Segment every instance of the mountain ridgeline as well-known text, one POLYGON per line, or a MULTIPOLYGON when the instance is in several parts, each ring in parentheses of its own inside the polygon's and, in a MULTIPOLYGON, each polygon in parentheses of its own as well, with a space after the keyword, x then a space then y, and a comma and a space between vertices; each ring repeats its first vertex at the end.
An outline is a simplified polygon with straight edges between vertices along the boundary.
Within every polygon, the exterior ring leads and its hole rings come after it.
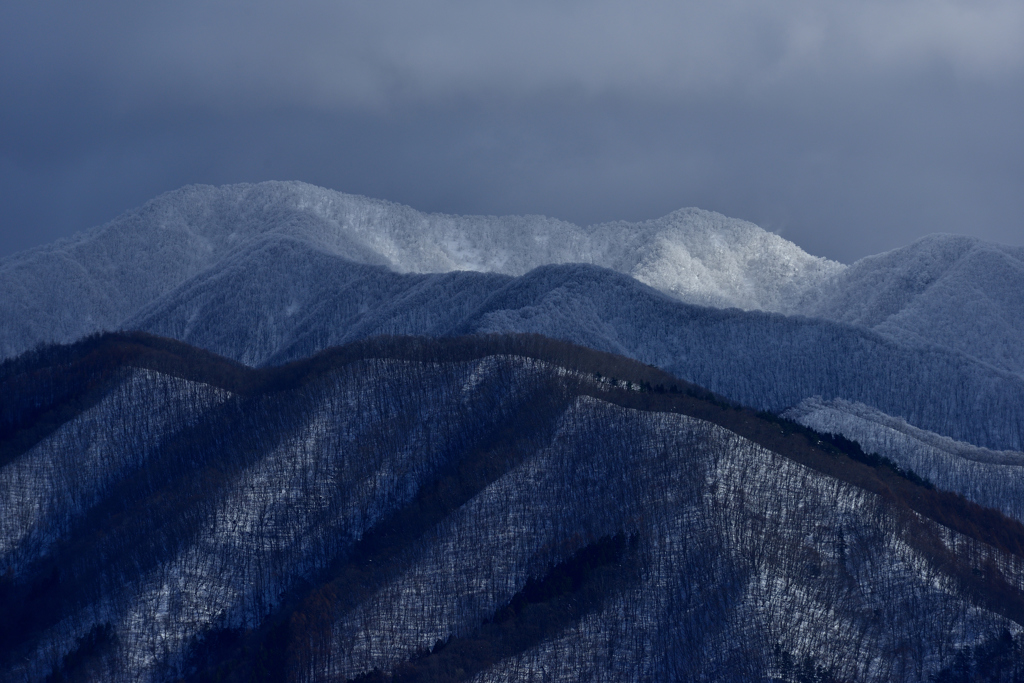
POLYGON ((750 223, 691 208, 652 221, 581 226, 538 216, 457 216, 421 213, 411 208, 298 183, 219 186, 191 186, 161 196, 107 224, 73 238, 0 259, 0 357, 12 357, 41 343, 72 342, 98 330, 141 330, 178 339, 252 365, 270 365, 305 357, 332 346, 384 334, 447 336, 470 333, 533 332, 636 358, 753 407, 779 412, 816 396, 863 404, 923 429, 987 449, 1022 451, 1024 443, 1024 249, 941 234, 847 266, 806 254, 797 246, 750 223))
POLYGON ((494 335, 440 338, 375 337, 259 370, 170 339, 133 333, 93 336, 72 345, 44 347, 0 365, 0 605, 0 680, 357 681, 682 680, 787 681, 1010 680, 1024 673, 1020 655, 1024 614, 1024 525, 994 510, 981 507, 851 443, 739 405, 648 364, 536 335, 494 335))
POLYGON ((0 683, 7 681, 756 681, 1021 681, 1024 670, 1024 249, 940 234, 846 265, 816 257, 750 223, 691 208, 645 222, 582 226, 539 216, 450 216, 294 183, 184 187, 75 237, 0 260, 0 683))
POLYGON ((320 252, 297 240, 274 239, 237 255, 235 260, 175 291, 126 322, 125 326, 179 339, 253 365, 273 365, 314 354, 325 348, 383 334, 446 336, 474 333, 535 333, 642 360, 747 405, 778 413, 811 396, 837 397, 869 404, 888 414, 899 415, 922 428, 985 447, 1018 450, 1024 448, 1024 378, 941 347, 920 348, 901 344, 865 328, 823 320, 754 311, 724 310, 685 304, 614 271, 584 264, 544 266, 518 278, 486 273, 399 274, 383 267, 361 265, 320 252))
POLYGON ((586 227, 540 216, 459 216, 422 213, 408 207, 295 182, 268 182, 254 185, 190 186, 163 195, 89 232, 0 260, 0 357, 15 355, 41 342, 69 342, 93 331, 118 328, 137 311, 197 277, 211 273, 268 239, 295 239, 321 252, 360 264, 384 266, 401 273, 487 272, 519 276, 543 264, 584 263, 610 268, 694 304, 788 311, 805 292, 842 268, 840 264, 806 254, 799 247, 748 222, 697 209, 684 209, 659 219, 638 223, 611 223, 586 227))

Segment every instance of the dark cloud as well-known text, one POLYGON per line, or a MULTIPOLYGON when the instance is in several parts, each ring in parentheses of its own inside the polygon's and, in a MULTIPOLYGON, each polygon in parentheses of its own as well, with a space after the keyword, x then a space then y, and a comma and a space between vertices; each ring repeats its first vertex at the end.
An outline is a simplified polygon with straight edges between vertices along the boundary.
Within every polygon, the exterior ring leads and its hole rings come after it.
POLYGON ((861 3, 731 0, 711 4, 595 2, 275 2, 79 3, 13 1, 0 11, 0 256, 100 223, 163 191, 191 182, 219 183, 292 178, 434 210, 461 213, 544 213, 579 222, 652 218, 690 204, 753 220, 816 253, 848 261, 937 231, 965 233, 1008 243, 1024 244, 1024 131, 1017 120, 1024 109, 1024 9, 1018 1, 871 0, 861 3))

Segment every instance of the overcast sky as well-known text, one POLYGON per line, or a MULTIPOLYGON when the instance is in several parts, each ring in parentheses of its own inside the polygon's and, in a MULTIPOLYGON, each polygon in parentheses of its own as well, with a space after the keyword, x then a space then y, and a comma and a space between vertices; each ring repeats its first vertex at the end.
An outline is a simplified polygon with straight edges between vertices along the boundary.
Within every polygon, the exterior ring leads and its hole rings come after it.
POLYGON ((846 261, 900 246, 931 232, 957 233, 1024 245, 1024 3, 1019 0, 721 0, 710 2, 589 0, 292 2, 189 0, 146 2, 7 0, 0 5, 0 257, 99 224, 163 192, 186 184, 298 179, 343 191, 398 201, 422 210, 455 213, 541 213, 581 223, 654 218, 684 206, 698 206, 756 222, 815 253, 846 261))

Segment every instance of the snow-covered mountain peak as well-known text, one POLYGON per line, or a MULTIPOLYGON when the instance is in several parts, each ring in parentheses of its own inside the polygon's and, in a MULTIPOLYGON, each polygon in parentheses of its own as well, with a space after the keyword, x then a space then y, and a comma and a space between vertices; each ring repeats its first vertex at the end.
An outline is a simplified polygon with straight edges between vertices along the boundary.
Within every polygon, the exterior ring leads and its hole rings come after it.
POLYGON ((690 208, 679 210, 661 218, 634 224, 620 222, 594 226, 592 230, 612 242, 617 234, 634 232, 638 243, 632 251, 636 264, 602 263, 687 302, 723 307, 782 312, 797 312, 801 298, 845 270, 843 264, 808 254, 794 244, 749 222, 730 218, 714 212, 690 208))
POLYGON ((805 254, 799 247, 750 223, 695 209, 678 211, 656 220, 637 223, 617 222, 585 227, 543 216, 459 216, 423 213, 399 204, 342 193, 299 182, 269 182, 218 187, 194 185, 166 193, 100 227, 72 238, 0 259, 0 347, 0 357, 15 354, 40 342, 72 340, 97 329, 111 329, 186 281, 230 261, 232 255, 276 236, 304 241, 322 252, 358 263, 386 266, 400 273, 433 273, 463 270, 519 275, 545 264, 584 263, 615 269, 689 303, 788 312, 800 297, 843 269, 843 265, 805 254))
MULTIPOLYGON (((658 219, 635 223, 620 221, 585 227, 543 216, 464 216, 424 213, 399 204, 334 191, 299 182, 268 182, 255 185, 189 186, 165 194, 99 228, 52 248, 75 253, 97 242, 140 240, 157 249, 173 246, 197 265, 208 265, 230 251, 272 233, 302 239, 327 252, 358 262, 386 263, 395 271, 424 273, 463 270, 521 275, 542 264, 579 262, 603 266, 628 274, 686 301, 768 310, 779 310, 776 292, 808 279, 816 280, 843 270, 840 264, 806 254, 799 247, 750 223, 699 209, 683 209, 658 219)), ((52 251, 49 246, 23 254, 52 251)))
MULTIPOLYGON (((840 273, 817 305, 817 311, 852 322, 872 326, 897 313, 917 297, 925 294, 935 285, 955 280, 968 287, 977 287, 973 280, 990 264, 1002 263, 1001 268, 1015 269, 1024 267, 1024 248, 988 242, 977 238, 950 234, 930 234, 910 244, 884 253, 864 257, 840 273)), ((985 288, 997 297, 1004 288, 994 281, 985 288)))
POLYGON ((1024 249, 957 235, 936 234, 924 237, 907 246, 859 260, 840 273, 817 292, 817 300, 805 307, 804 314, 869 327, 903 343, 941 345, 970 355, 992 365, 1024 376, 1024 345, 1021 341, 1024 330, 1024 249))
POLYGON ((964 236, 933 234, 922 238, 909 245, 879 254, 862 258, 845 271, 823 293, 827 295, 817 306, 814 312, 873 327, 900 310, 947 273, 968 253, 977 247, 981 240, 964 236))

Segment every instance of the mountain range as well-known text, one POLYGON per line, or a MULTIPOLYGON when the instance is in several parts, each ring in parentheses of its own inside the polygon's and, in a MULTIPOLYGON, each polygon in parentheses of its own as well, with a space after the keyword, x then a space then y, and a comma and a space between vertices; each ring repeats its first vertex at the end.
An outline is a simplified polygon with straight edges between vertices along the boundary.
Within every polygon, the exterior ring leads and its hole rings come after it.
POLYGON ((0 260, 0 284, 4 292, 0 353, 10 357, 42 342, 68 342, 92 331, 119 328, 144 308, 174 295, 174 291, 237 264, 242 254, 273 238, 292 238, 318 251, 356 263, 385 266, 396 273, 481 272, 520 276, 541 265, 572 263, 595 265, 622 273, 688 304, 816 317, 868 327, 897 341, 941 345, 1016 374, 1024 374, 1024 305, 1024 250, 956 236, 934 235, 903 248, 846 266, 807 254, 797 246, 750 223, 695 209, 685 209, 655 220, 638 223, 615 222, 585 227, 539 216, 496 217, 423 214, 408 207, 296 183, 265 182, 257 185, 191 186, 161 196, 102 227, 0 260))
POLYGON ((814 395, 863 402, 937 433, 993 448, 1024 449, 1022 417, 999 396, 1018 406, 1017 387, 1024 377, 1024 250, 952 236, 931 236, 909 246, 846 266, 813 256, 750 223, 691 208, 643 224, 611 223, 584 228, 544 217, 463 217, 420 213, 409 208, 294 182, 219 187, 191 186, 162 196, 108 224, 64 241, 18 254, 0 262, 0 352, 9 357, 43 343, 68 342, 102 329, 141 329, 191 342, 249 364, 275 363, 373 334, 444 334, 475 331, 534 331, 642 359, 750 405, 780 411, 814 395), (924 391, 949 393, 941 377, 921 378, 911 357, 934 357, 942 375, 966 383, 968 396, 936 414, 914 398, 880 396, 850 386, 845 369, 810 367, 814 379, 838 371, 838 382, 803 381, 805 365, 850 360, 853 346, 859 375, 878 369, 877 387, 906 363, 906 381, 924 391), (761 378, 772 387, 750 386, 751 374, 741 367, 742 380, 727 378, 729 366, 746 358, 763 363, 752 336, 762 338, 773 358, 761 378), (737 342, 715 340, 699 352, 691 340, 710 334, 696 305, 747 312, 708 313, 712 326, 737 342), (556 276, 555 264, 588 264, 626 276, 590 269, 580 283, 556 276))
POLYGON ((932 486, 844 442, 732 404, 647 365, 537 336, 497 336, 442 339, 380 338, 330 350, 288 365, 257 371, 172 340, 136 334, 103 336, 21 358, 4 366, 2 499, 0 665, 3 680, 528 680, 542 673, 546 680, 922 680, 960 670, 1024 673, 1017 653, 1024 610, 1024 525, 932 486))
POLYGON ((814 256, 750 223, 691 208, 646 222, 580 226, 544 217, 450 217, 294 182, 178 189, 85 234, 0 259, 0 604, 13 605, 0 631, 0 680, 533 680, 1017 680, 1024 593, 1024 249, 942 234, 847 265, 814 256))

